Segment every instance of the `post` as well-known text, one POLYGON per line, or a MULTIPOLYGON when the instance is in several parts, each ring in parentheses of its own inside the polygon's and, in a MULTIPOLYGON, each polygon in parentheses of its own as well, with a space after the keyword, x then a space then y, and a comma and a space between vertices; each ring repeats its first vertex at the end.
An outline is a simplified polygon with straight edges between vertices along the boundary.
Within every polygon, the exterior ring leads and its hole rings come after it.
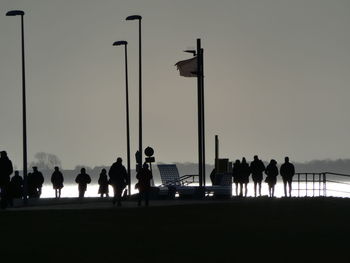
POLYGON ((143 168, 142 167, 142 156, 143 152, 142 143, 142 59, 141 40, 141 17, 139 20, 139 145, 140 159, 141 163, 139 165, 139 169, 143 168))
POLYGON ((201 39, 197 39, 197 86, 198 106, 198 162, 199 182, 200 186, 203 186, 203 174, 202 167, 203 169, 202 141, 202 104, 201 106, 202 98, 201 90, 202 92, 201 85, 201 63, 200 59, 201 47, 201 39))
POLYGON ((201 47, 199 55, 200 63, 201 68, 200 68, 201 88, 201 109, 202 129, 201 127, 202 133, 202 160, 203 166, 202 170, 203 178, 203 184, 205 187, 206 183, 206 169, 205 164, 206 166, 205 155, 205 108, 204 85, 204 49, 202 48, 201 47))
POLYGON ((308 175, 309 174, 305 173, 305 184, 306 194, 306 198, 307 196, 308 186, 307 188, 308 178, 307 180, 308 175))
POLYGON ((128 192, 130 196, 131 194, 131 177, 130 158, 130 138, 129 119, 129 101, 128 82, 128 67, 127 48, 127 44, 125 44, 125 71, 126 91, 126 122, 127 142, 127 161, 128 181, 128 192))
POLYGON ((313 198, 315 195, 314 191, 315 189, 315 173, 313 173, 313 198))
POLYGON ((327 195, 326 180, 326 173, 323 173, 323 194, 325 198, 327 195))
POLYGON ((219 142, 218 135, 215 135, 215 164, 214 164, 215 166, 216 172, 218 168, 219 150, 219 142))
POLYGON ((300 197, 300 173, 298 173, 298 197, 300 197))
POLYGON ((24 37, 24 15, 21 15, 21 32, 22 52, 22 95, 23 125, 23 168, 24 188, 24 203, 28 202, 27 201, 27 137, 26 116, 26 101, 25 70, 25 58, 24 37))
POLYGON ((321 196, 321 175, 319 172, 319 196, 321 196))

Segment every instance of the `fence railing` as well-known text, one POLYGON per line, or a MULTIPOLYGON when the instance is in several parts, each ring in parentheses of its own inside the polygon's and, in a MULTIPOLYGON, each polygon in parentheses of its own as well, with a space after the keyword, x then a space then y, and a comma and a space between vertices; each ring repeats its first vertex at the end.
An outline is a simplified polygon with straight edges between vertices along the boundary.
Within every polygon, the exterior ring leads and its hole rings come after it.
POLYGON ((333 193, 337 193, 343 195, 350 195, 350 174, 346 174, 329 172, 324 172, 320 173, 296 173, 293 180, 294 185, 293 189, 294 193, 297 191, 297 197, 304 196, 326 196, 333 193), (297 188, 295 188, 295 183, 297 184, 297 188))

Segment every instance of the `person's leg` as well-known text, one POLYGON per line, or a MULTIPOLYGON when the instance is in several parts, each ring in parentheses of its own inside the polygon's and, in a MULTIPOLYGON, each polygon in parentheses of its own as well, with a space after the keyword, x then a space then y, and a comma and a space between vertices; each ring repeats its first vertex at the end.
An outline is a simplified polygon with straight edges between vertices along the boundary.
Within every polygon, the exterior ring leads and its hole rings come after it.
POLYGON ((274 194, 275 186, 272 186, 272 197, 274 197, 274 194))
POLYGON ((257 194, 257 181, 254 181, 254 195, 256 198, 257 194))
POLYGON ((245 197, 247 197, 248 187, 247 189, 247 185, 249 184, 245 183, 245 197))
POLYGON ((61 196, 61 189, 62 188, 58 189, 58 198, 62 197, 61 196))
POLYGON ((238 183, 235 183, 236 189, 236 196, 238 196, 238 183))
POLYGON ((292 181, 290 181, 292 180, 288 181, 289 189, 289 197, 291 197, 292 187, 292 181))
POLYGON ((122 190, 120 189, 118 189, 117 194, 117 206, 121 206, 121 200, 122 190))
POLYGON ((243 196, 243 183, 240 183, 240 192, 239 196, 243 196))
POLYGON ((286 198, 287 196, 287 182, 284 178, 283 180, 284 190, 284 194, 286 198))
POLYGON ((261 187, 261 181, 258 182, 259 192, 259 196, 261 196, 261 189, 262 185, 261 187))

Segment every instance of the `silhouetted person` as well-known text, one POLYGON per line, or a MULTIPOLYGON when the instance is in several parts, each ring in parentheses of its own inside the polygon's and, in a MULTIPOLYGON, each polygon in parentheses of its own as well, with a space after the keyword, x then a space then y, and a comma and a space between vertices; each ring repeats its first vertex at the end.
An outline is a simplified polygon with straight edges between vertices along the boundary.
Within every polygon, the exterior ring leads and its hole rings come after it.
POLYGON ((264 163, 260 160, 259 159, 257 155, 255 155, 253 160, 250 165, 250 169, 252 174, 252 178, 254 183, 254 192, 255 198, 257 195, 257 187, 258 185, 259 196, 261 196, 261 185, 263 178, 263 172, 265 171, 265 167, 264 163))
POLYGON ((100 176, 98 180, 99 188, 98 192, 102 198, 105 194, 107 198, 109 195, 109 191, 108 187, 109 185, 108 180, 107 173, 106 169, 102 169, 100 176))
POLYGON ((267 176, 265 180, 268 184, 269 190, 269 195, 270 197, 274 197, 274 189, 277 182, 278 170, 277 166, 277 162, 273 159, 272 159, 265 169, 265 173, 267 176))
POLYGON ((85 193, 87 189, 87 184, 91 183, 91 178, 86 172, 85 168, 81 168, 81 170, 80 174, 78 174, 75 180, 76 183, 78 183, 79 197, 79 198, 83 198, 85 193))
POLYGON ((12 200, 9 187, 10 181, 10 177, 13 172, 13 166, 11 161, 8 157, 6 151, 1 151, 0 154, 0 178, 1 204, 1 208, 4 209, 9 205, 7 204, 12 204, 12 200))
POLYGON ((112 165, 109 170, 108 174, 110 178, 110 184, 112 185, 114 193, 113 204, 113 206, 116 202, 118 206, 121 206, 121 198, 123 190, 127 185, 128 183, 128 175, 126 169, 122 164, 122 158, 118 157, 116 162, 112 164, 112 165))
POLYGON ((54 169, 54 173, 53 171, 51 178, 51 182, 55 191, 55 196, 56 198, 60 198, 61 196, 61 189, 65 186, 63 185, 64 179, 63 175, 59 169, 60 168, 56 166, 54 169))
POLYGON ((247 186, 249 182, 250 170, 249 164, 247 163, 245 158, 243 156, 240 166, 240 196, 243 196, 243 184, 244 186, 244 194, 245 198, 247 196, 247 192, 248 190, 247 186))
POLYGON ((15 171, 15 173, 13 177, 11 178, 10 185, 10 190, 12 198, 22 199, 23 195, 23 178, 19 175, 19 171, 15 171))
POLYGON ((285 157, 285 163, 282 164, 280 168, 280 175, 282 176, 284 187, 284 193, 286 198, 287 196, 287 183, 289 187, 288 195, 289 193, 289 197, 291 197, 292 187, 292 183, 293 177, 295 173, 295 169, 293 164, 289 162, 289 157, 285 157))
POLYGON ((145 201, 145 205, 148 206, 149 204, 149 193, 151 189, 151 183, 152 177, 153 179, 152 173, 148 168, 148 164, 144 162, 143 166, 139 172, 137 173, 136 177, 138 180, 137 187, 139 191, 138 202, 138 206, 141 206, 142 199, 143 200, 145 201))
POLYGON ((42 192, 42 187, 44 182, 44 178, 42 173, 40 172, 36 166, 33 167, 33 170, 32 175, 36 189, 37 189, 37 197, 40 197, 42 192))
POLYGON ((38 191, 36 181, 34 177, 33 178, 33 173, 29 172, 27 176, 27 193, 29 198, 37 198, 38 196, 38 191))
POLYGON ((240 163, 241 165, 240 160, 237 159, 233 165, 232 173, 233 177, 233 182, 235 183, 236 195, 237 196, 239 195, 238 191, 238 187, 240 183, 241 180, 240 163))

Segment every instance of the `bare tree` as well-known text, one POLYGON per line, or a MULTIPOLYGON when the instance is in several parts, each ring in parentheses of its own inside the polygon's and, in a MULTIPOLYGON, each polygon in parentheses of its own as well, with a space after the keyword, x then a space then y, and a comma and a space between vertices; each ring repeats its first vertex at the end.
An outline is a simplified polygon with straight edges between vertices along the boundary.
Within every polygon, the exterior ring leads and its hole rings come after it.
POLYGON ((37 166, 39 169, 44 170, 50 170, 54 169, 55 166, 61 167, 61 162, 60 160, 56 155, 48 153, 42 152, 37 152, 34 157, 36 160, 31 163, 31 166, 37 166))

